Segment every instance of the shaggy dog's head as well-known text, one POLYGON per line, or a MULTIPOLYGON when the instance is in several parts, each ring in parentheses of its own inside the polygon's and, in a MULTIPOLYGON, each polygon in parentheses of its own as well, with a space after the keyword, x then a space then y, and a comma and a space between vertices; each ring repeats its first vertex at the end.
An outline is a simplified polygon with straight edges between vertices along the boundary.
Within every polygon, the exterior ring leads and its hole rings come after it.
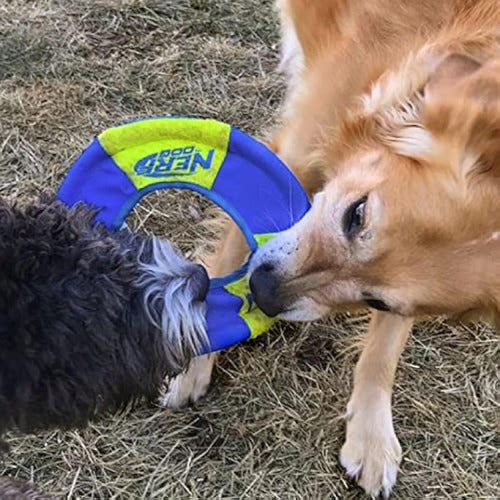
POLYGON ((166 374, 177 374, 207 343, 204 300, 208 289, 208 276, 201 266, 187 262, 175 252, 168 242, 127 231, 109 232, 93 225, 91 211, 83 206, 69 209, 58 202, 43 200, 21 208, 0 200, 0 433, 11 425, 27 431, 56 426, 65 428, 82 425, 99 410, 118 407, 141 396, 155 397, 166 374))

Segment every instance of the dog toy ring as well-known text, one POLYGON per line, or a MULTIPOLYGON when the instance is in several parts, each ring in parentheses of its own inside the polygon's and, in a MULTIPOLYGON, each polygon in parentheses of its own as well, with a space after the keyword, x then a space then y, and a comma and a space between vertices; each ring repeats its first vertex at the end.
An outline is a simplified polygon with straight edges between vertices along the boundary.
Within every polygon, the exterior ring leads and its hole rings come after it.
MULTIPOLYGON (((303 217, 309 208, 308 198, 298 182, 285 165, 264 145, 232 126, 210 119, 171 117, 162 117, 135 121, 106 130, 94 139, 73 165, 58 191, 57 198, 70 206, 82 201, 98 210, 95 220, 110 229, 119 229, 129 213, 142 197, 154 190, 169 188, 186 188, 197 192, 211 200, 231 216, 243 233, 252 253, 273 235, 290 227, 303 217)), ((207 331, 210 344, 206 352, 216 351, 261 334, 271 326, 274 321, 253 305, 246 277, 247 265, 245 264, 227 276, 212 279, 207 297, 207 331)))

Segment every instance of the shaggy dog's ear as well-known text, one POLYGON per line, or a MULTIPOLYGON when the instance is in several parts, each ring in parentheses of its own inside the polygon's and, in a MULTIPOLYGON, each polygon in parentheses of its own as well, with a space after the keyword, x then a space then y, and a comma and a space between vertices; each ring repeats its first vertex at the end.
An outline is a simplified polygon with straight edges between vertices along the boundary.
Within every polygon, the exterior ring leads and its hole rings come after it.
POLYGON ((500 59, 493 59, 482 65, 472 58, 459 54, 451 54, 440 63, 430 75, 414 106, 415 113, 410 120, 400 120, 392 129, 386 140, 397 153, 417 160, 452 169, 461 177, 467 177, 479 173, 487 173, 500 177, 500 59))

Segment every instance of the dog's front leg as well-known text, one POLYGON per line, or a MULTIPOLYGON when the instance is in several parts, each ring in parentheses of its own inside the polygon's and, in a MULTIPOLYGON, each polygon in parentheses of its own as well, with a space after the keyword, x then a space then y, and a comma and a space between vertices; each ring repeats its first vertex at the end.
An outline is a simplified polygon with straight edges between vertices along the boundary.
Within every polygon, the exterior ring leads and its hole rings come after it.
POLYGON ((216 352, 192 359, 187 370, 176 377, 172 379, 165 394, 159 399, 162 406, 174 409, 181 409, 191 402, 196 402, 205 396, 208 390, 210 384, 212 371, 217 356, 216 352))
POLYGON ((359 485, 363 487, 368 494, 376 496, 381 493, 387 498, 395 482, 401 457, 401 448, 393 428, 391 405, 392 388, 397 364, 411 330, 413 319, 376 311, 373 315, 362 353, 355 369, 354 388, 347 409, 347 425, 346 440, 340 455, 341 462, 350 476, 355 477, 359 485))

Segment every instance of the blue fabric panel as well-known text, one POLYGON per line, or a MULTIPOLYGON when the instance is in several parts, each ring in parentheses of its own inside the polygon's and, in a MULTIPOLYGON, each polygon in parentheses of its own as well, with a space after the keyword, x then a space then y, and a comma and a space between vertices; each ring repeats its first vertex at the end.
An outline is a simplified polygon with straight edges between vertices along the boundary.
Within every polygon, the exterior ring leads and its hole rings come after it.
POLYGON ((207 311, 206 315, 207 329, 210 345, 209 353, 229 347, 249 338, 250 331, 247 325, 241 318, 238 313, 243 303, 242 299, 231 294, 223 288, 215 288, 210 290, 207 296, 207 311))
POLYGON ((229 144, 228 152, 212 189, 228 202, 235 206, 254 234, 276 232, 287 229, 294 223, 301 219, 309 208, 308 198, 298 182, 290 173, 287 167, 265 146, 232 126, 229 144), (242 175, 242 169, 249 173, 242 175))
POLYGON ((56 198, 71 206, 79 202, 84 202, 94 208, 100 209, 95 220, 112 229, 118 229, 121 224, 115 225, 113 224, 125 201, 135 195, 136 189, 127 176, 114 162, 112 158, 105 152, 96 138, 75 162, 69 171, 58 192, 56 198))

